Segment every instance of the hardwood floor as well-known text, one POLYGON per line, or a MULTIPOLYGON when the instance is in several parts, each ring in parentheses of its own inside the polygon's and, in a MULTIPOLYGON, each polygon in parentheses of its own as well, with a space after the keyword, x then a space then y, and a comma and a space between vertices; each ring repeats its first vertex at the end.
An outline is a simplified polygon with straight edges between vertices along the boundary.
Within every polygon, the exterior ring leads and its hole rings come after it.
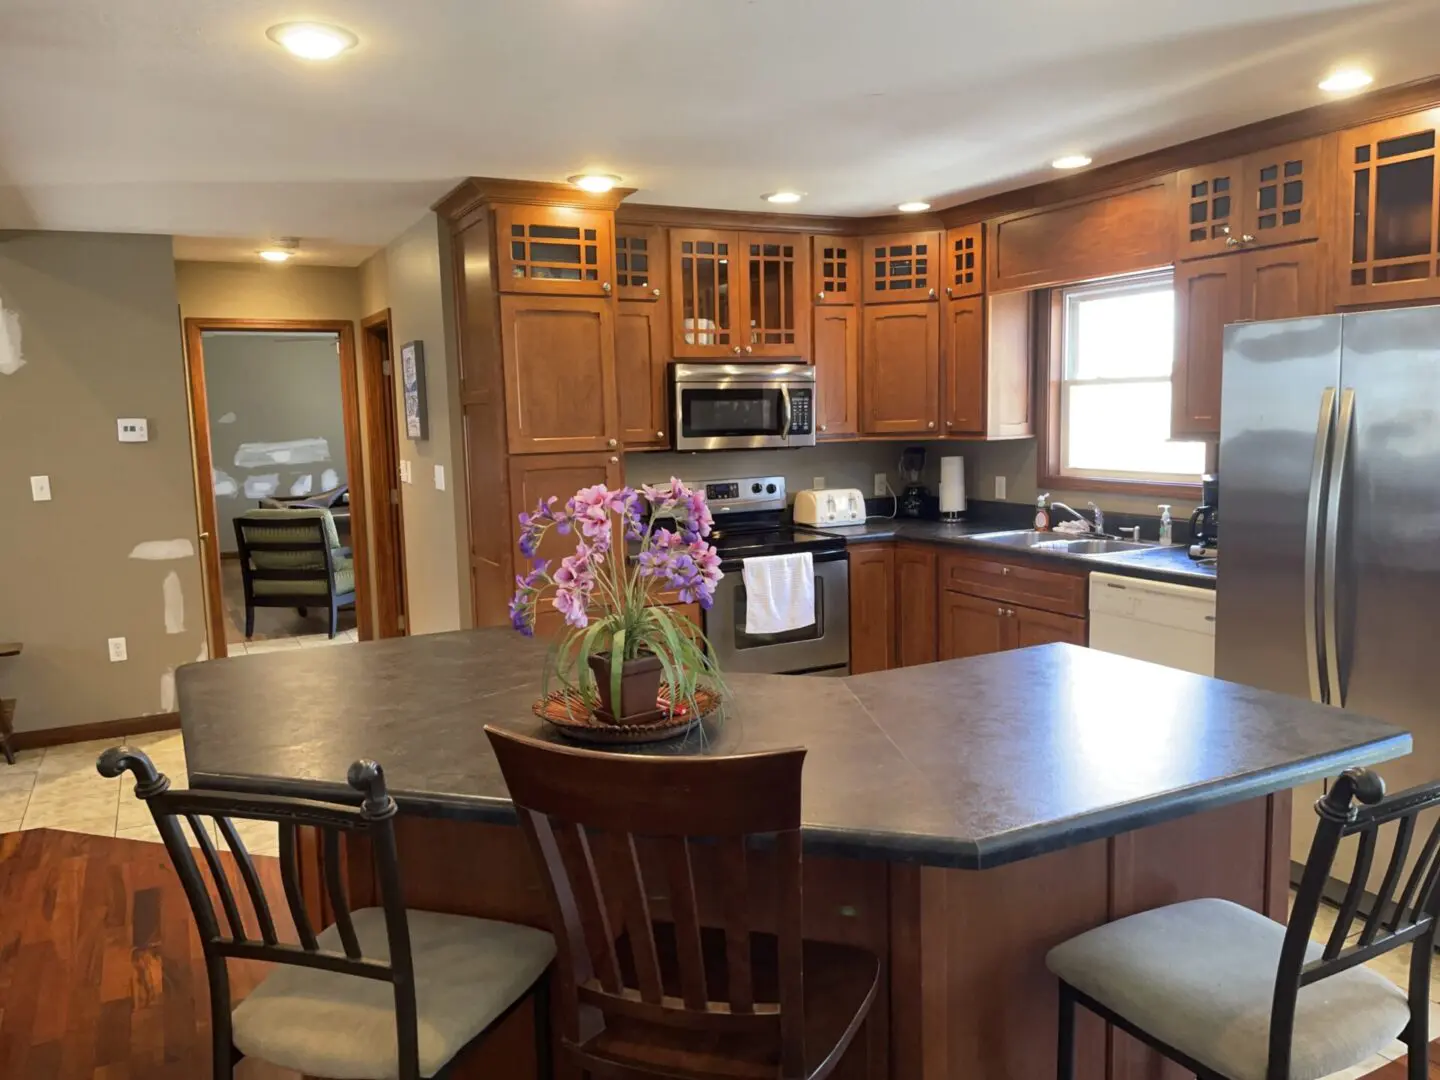
MULTIPOLYGON (((199 942, 185 898, 162 845, 41 829, 0 835, 0 1076, 12 1080, 201 1080, 209 1075, 209 1004, 199 942)), ((236 1072, 243 1080, 300 1080, 299 1074, 246 1060, 236 1072)), ((235 1000, 249 992, 264 975, 261 964, 231 964, 235 1000)), ((256 856, 257 870, 278 889, 278 860, 256 856)))

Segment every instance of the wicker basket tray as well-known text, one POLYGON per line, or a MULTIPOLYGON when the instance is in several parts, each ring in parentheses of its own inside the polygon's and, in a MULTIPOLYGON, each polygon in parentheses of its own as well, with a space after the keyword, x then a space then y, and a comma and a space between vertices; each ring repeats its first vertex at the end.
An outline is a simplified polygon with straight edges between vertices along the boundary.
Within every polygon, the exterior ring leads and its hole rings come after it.
POLYGON ((578 692, 571 690, 554 691, 548 697, 535 702, 532 709, 536 716, 548 723, 565 736, 579 742, 601 745, 653 743, 678 738, 690 732, 720 704, 719 694, 703 688, 696 691, 697 712, 692 714, 685 703, 672 709, 668 686, 662 685, 657 700, 657 709, 642 722, 622 725, 609 723, 597 717, 578 692))

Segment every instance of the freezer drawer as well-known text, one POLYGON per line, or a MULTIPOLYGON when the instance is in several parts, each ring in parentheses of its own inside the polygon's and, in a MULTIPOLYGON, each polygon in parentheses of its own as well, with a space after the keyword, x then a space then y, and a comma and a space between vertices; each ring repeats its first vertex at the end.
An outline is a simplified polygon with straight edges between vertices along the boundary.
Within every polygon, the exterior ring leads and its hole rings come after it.
POLYGON ((1214 675, 1215 594, 1213 590, 1148 581, 1102 573, 1090 574, 1090 647, 1205 675, 1214 675))

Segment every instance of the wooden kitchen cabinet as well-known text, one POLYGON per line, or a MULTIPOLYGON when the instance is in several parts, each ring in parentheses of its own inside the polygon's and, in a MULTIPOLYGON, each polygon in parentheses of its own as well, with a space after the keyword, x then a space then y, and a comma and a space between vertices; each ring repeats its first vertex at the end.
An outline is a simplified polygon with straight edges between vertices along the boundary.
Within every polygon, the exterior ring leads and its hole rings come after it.
POLYGON ((653 301, 621 300, 615 304, 615 367, 622 443, 628 448, 650 448, 668 446, 670 425, 667 378, 668 370, 668 327, 664 305, 653 301))
POLYGON ((945 237, 945 259, 943 277, 946 298, 957 299, 981 295, 984 288, 983 249, 984 223, 977 223, 948 230, 945 237))
POLYGON ((850 603, 850 668, 852 675, 887 670, 894 666, 895 620, 895 548, 887 542, 852 546, 848 552, 850 603))
POLYGON ((1004 613, 1005 607, 995 601, 963 593, 944 591, 939 596, 938 658, 943 661, 983 655, 1011 649, 1010 624, 1004 613))
POLYGON ((816 377, 816 437, 821 440, 855 436, 859 430, 860 309, 856 306, 816 305, 813 310, 814 323, 812 345, 816 377))
POLYGON ((1005 293, 992 297, 977 296, 946 300, 944 308, 943 343, 943 388, 942 415, 945 436, 1000 438, 1026 437, 1034 434, 1032 385, 1031 308, 1029 293, 1005 293))
POLYGON ((731 358, 742 355, 739 327, 743 324, 738 304, 743 289, 735 284, 738 280, 740 239, 738 233, 688 229, 671 229, 670 234, 672 353, 677 358, 731 358))
POLYGON ((1022 607, 1006 608, 1014 639, 1013 648, 1023 648, 1054 643, 1066 643, 1081 646, 1088 645, 1088 619, 1056 614, 1051 612, 1022 607))
POLYGON ((502 292, 579 296, 604 296, 612 292, 614 257, 613 212, 564 206, 526 205, 496 205, 495 212, 498 289, 502 292))
POLYGON ((936 230, 918 232, 867 237, 864 244, 864 299, 866 303, 892 304, 898 302, 937 300, 944 275, 943 270, 945 234, 936 230))
POLYGON ((746 359, 761 357, 809 357, 810 308, 810 252, 808 236, 677 229, 670 233, 672 340, 675 357, 746 359))
POLYGON ((1264 150, 1251 155, 1182 171, 1177 177, 1179 225, 1177 258, 1184 260, 1255 247, 1278 245, 1317 239, 1320 229, 1322 140, 1317 138, 1264 150))
POLYGON ((815 236, 813 242, 812 284, 816 304, 829 305, 851 305, 860 303, 862 298, 861 256, 862 246, 858 237, 815 236))
MULTIPOLYGON (((525 572, 525 559, 519 553, 517 544, 520 536, 519 513, 534 510, 541 500, 555 495, 562 503, 582 488, 602 483, 612 489, 623 486, 623 470, 619 452, 525 455, 512 456, 508 463, 510 517, 512 538, 510 549, 516 576, 525 572)), ((574 551, 576 535, 562 536, 552 528, 542 542, 536 557, 558 564, 558 560, 574 551)))
POLYGON ((619 446, 621 433, 616 388, 614 324, 610 300, 505 294, 500 297, 501 347, 505 389, 508 449, 511 454, 554 453, 613 450, 619 446))
POLYGON ((783 234, 741 234, 745 287, 740 327, 748 329, 748 339, 740 343, 745 356, 810 358, 810 241, 809 236, 783 234))
POLYGON ((935 662, 938 657, 938 551, 931 545, 900 543, 895 547, 895 666, 904 667, 935 662))
POLYGON ((618 299, 651 302, 659 301, 665 296, 667 254, 665 230, 661 227, 616 223, 615 228, 615 295, 618 299))
POLYGON ((1440 111, 1431 110, 1343 131, 1338 140, 1339 196, 1337 200, 1334 300, 1337 306, 1373 305, 1391 302, 1440 299, 1440 242, 1435 221, 1440 210, 1440 164, 1437 160, 1437 138, 1440 134, 1440 111))
POLYGON ((1325 313, 1322 296, 1320 244, 1303 243, 1278 248, 1247 251, 1241 258, 1242 317, 1259 321, 1310 316, 1325 313))
POLYGON ((861 429, 863 434, 938 434, 941 381, 941 313, 938 305, 903 303, 864 306, 861 363, 861 429))

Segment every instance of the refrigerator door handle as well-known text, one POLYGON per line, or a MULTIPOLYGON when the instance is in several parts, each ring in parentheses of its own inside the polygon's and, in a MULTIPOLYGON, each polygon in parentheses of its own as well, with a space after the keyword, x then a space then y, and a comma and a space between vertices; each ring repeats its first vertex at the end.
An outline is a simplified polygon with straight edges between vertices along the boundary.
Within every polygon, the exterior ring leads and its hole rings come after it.
POLYGON ((1328 386, 1323 392, 1317 423, 1307 508, 1304 581, 1305 585, 1304 619, 1308 680, 1311 699, 1317 703, 1324 703, 1321 673, 1321 652, 1318 621, 1320 571, 1318 546, 1321 523, 1321 499, 1326 463, 1329 456, 1335 409, 1336 389, 1328 386))
POLYGON ((1325 658, 1329 688, 1329 704, 1343 708, 1345 703, 1340 671, 1337 608, 1337 580, 1338 546, 1345 472, 1354 414, 1355 390, 1346 387, 1341 393, 1339 417, 1331 458, 1329 496, 1325 527, 1326 545, 1324 564, 1324 618, 1325 658))

